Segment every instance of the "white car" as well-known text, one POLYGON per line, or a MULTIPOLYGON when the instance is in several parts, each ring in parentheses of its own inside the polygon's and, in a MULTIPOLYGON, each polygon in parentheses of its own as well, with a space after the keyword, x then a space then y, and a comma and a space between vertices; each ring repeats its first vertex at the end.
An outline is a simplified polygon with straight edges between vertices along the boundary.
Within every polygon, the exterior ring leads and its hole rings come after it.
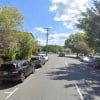
POLYGON ((48 55, 46 55, 46 52, 41 52, 40 51, 39 56, 41 56, 46 60, 44 61, 48 61, 49 57, 48 59, 48 55))
POLYGON ((90 58, 86 56, 80 56, 80 60, 85 62, 89 62, 90 60, 90 58))

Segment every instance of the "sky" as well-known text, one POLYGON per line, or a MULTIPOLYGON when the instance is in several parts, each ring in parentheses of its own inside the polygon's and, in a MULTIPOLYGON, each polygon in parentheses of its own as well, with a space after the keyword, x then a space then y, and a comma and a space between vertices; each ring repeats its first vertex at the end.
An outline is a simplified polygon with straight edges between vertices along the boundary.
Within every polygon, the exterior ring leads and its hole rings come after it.
POLYGON ((65 41, 69 36, 71 34, 73 34, 77 32, 82 32, 82 30, 79 30, 74 24, 79 22, 77 20, 81 17, 81 12, 82 12, 86 11, 86 7, 90 5, 91 1, 92 0, 0 0, 0 5, 7 6, 12 6, 17 7, 24 17, 24 21, 23 30, 27 32, 31 32, 34 36, 39 42, 40 45, 46 45, 47 33, 46 28, 49 28, 48 33, 48 44, 53 45, 59 45, 63 46, 65 41))

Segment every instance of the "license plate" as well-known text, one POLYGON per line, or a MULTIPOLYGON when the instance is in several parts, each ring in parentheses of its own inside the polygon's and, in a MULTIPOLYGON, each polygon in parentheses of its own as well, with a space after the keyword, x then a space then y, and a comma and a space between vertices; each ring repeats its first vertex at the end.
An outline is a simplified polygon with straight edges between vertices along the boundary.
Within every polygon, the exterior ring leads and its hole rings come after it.
POLYGON ((8 72, 4 72, 3 75, 8 75, 8 72))

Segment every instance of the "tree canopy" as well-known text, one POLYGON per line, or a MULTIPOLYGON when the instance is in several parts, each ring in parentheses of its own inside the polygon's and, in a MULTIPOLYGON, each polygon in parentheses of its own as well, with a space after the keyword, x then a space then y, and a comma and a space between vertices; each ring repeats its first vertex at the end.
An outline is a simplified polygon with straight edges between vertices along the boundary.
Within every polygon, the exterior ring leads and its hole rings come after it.
POLYGON ((9 7, 5 6, 7 7, 2 7, 2 12, 0 14, 0 29, 7 29, 5 30, 10 29, 15 29, 19 26, 22 26, 23 24, 23 16, 19 10, 17 8, 13 7, 9 7))
POLYGON ((72 48, 70 49, 74 52, 77 52, 77 57, 79 52, 85 53, 86 50, 87 51, 86 49, 89 48, 87 44, 88 44, 88 37, 86 33, 81 33, 77 32, 79 33, 71 34, 68 39, 65 40, 65 47, 70 48, 72 48), (80 46, 82 46, 80 47, 85 49, 85 50, 80 49, 79 45, 80 46), (83 44, 85 45, 82 45, 83 44), (84 52, 83 52, 83 51, 84 51, 84 52))
POLYGON ((82 16, 84 16, 77 21, 79 22, 76 26, 81 29, 82 29, 88 34, 89 38, 89 42, 91 46, 95 49, 99 48, 100 50, 100 0, 94 0, 93 2, 94 6, 90 8, 89 9, 88 7, 86 12, 82 12, 82 16))
POLYGON ((38 44, 35 39, 33 35, 32 34, 32 33, 27 32, 19 31, 19 26, 20 28, 23 24, 23 16, 19 10, 17 8, 13 7, 2 7, 2 12, 0 14, 0 55, 4 56, 3 57, 3 58, 7 58, 11 60, 13 60, 17 58, 20 59, 18 58, 22 59, 26 59, 32 55, 34 50, 35 53, 36 52, 38 48, 38 44))

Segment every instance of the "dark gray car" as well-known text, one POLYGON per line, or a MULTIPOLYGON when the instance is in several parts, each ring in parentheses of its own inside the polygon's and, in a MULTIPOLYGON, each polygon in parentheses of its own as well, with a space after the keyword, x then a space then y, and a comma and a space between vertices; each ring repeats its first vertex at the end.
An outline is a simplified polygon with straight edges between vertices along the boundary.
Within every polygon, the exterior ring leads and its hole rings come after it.
POLYGON ((30 62, 33 64, 35 64, 36 69, 37 68, 42 67, 42 65, 44 65, 46 61, 45 60, 42 56, 35 56, 31 58, 30 62))
POLYGON ((28 76, 30 74, 35 72, 35 66, 30 63, 29 61, 25 60, 21 60, 19 61, 10 61, 5 63, 0 66, 0 81, 4 82, 5 81, 18 81, 23 82, 26 76, 28 76))

